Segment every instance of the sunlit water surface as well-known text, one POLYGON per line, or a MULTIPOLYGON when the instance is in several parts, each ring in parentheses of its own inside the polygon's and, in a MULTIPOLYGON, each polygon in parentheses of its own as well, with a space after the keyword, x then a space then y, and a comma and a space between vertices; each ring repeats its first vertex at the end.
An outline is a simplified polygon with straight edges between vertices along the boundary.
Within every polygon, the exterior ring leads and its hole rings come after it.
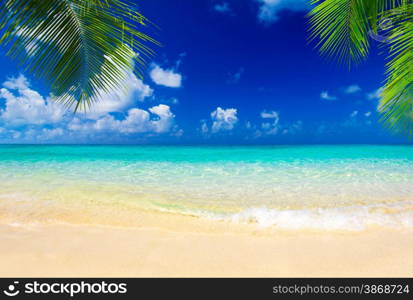
POLYGON ((146 209, 167 211, 235 222, 254 222, 260 225, 297 229, 301 228, 326 229, 361 229, 371 226, 413 227, 413 148, 406 146, 310 146, 214 147, 163 146, 0 146, 0 217, 18 220, 20 215, 31 216, 40 215, 47 219, 47 213, 58 203, 68 206, 73 202, 82 211, 82 204, 95 205, 97 215, 101 205, 123 206, 126 210, 129 204, 146 209))

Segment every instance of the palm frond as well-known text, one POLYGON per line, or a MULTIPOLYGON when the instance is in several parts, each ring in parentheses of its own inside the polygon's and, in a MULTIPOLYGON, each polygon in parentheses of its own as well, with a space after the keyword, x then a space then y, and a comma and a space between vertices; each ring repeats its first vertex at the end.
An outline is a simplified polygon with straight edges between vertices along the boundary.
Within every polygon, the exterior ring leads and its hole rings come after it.
POLYGON ((399 6, 403 0, 311 0, 314 7, 309 14, 311 35, 310 36, 310 41, 316 41, 316 45, 323 56, 327 56, 336 59, 341 63, 351 66, 353 62, 358 63, 367 57, 370 47, 369 33, 377 30, 378 21, 382 14, 386 10, 399 6))
POLYGON ((136 12, 135 5, 124 0, 2 0, 0 8, 0 28, 2 33, 0 41, 8 50, 7 54, 21 62, 25 68, 36 76, 47 80, 56 99, 69 106, 73 106, 77 109, 87 109, 93 102, 98 101, 101 94, 116 89, 124 88, 124 79, 127 73, 135 71, 140 77, 147 58, 154 54, 147 44, 158 44, 157 42, 137 29, 137 27, 148 23, 145 17, 136 12))
POLYGON ((378 25, 380 21, 386 20, 386 41, 383 45, 388 46, 390 60, 387 66, 386 79, 378 109, 382 115, 381 120, 394 131, 408 133, 411 137, 413 133, 413 0, 313 0, 314 9, 309 13, 312 33, 310 38, 317 41, 317 45, 320 49, 321 54, 329 56, 349 65, 353 62, 359 62, 368 55, 370 45, 369 40, 369 32, 378 33, 378 25))
POLYGON ((386 74, 387 76, 378 111, 382 112, 382 119, 388 127, 400 131, 413 135, 413 5, 408 3, 403 8, 395 11, 389 11, 387 16, 391 18, 393 26, 391 30, 389 50, 390 60, 387 66, 386 74))

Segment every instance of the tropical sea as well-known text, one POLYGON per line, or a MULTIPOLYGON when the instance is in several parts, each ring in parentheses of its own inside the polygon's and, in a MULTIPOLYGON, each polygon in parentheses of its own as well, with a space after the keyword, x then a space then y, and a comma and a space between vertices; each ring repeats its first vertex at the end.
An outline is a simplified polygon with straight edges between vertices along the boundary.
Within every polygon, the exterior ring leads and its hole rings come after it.
POLYGON ((413 148, 409 146, 342 145, 337 146, 123 146, 1 145, 0 150, 0 223, 18 226, 28 226, 39 223, 80 223, 128 226, 139 224, 133 211, 141 210, 158 211, 196 216, 218 221, 255 224, 259 227, 271 227, 292 230, 308 229, 321 230, 345 230, 358 231, 373 227, 413 227, 413 148))

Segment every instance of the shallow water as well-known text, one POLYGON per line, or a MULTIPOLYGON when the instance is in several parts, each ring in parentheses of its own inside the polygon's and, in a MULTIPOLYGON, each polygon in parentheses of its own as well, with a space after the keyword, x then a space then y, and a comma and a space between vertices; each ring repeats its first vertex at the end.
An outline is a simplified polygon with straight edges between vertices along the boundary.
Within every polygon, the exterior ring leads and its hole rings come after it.
POLYGON ((327 229, 361 229, 371 226, 413 227, 413 148, 408 146, 259 146, 231 147, 150 146, 13 146, 0 146, 0 217, 6 215, 9 221, 28 210, 31 216, 51 209, 51 202, 69 206, 73 200, 81 211, 82 203, 95 204, 98 213, 100 205, 114 204, 118 206, 127 204, 145 208, 197 215, 214 219, 224 219, 240 222, 256 222, 261 225, 297 229, 304 228, 327 229))

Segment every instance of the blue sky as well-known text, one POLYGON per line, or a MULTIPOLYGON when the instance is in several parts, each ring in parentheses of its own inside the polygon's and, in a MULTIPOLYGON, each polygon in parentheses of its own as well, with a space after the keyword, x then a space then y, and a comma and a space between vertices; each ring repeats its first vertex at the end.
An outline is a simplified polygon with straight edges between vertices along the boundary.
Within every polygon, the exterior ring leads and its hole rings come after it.
POLYGON ((385 56, 377 43, 373 43, 372 53, 367 61, 351 70, 320 57, 313 45, 308 43, 308 21, 305 16, 309 8, 306 0, 140 0, 138 4, 141 12, 159 26, 160 30, 153 28, 146 31, 162 43, 142 80, 129 73, 127 81, 130 89, 127 95, 114 92, 106 95, 90 112, 74 114, 53 103, 46 83, 32 78, 0 51, 0 61, 2 68, 0 76, 0 143, 193 143, 276 144, 299 143, 407 143, 408 139, 390 133, 379 124, 376 109, 384 79, 385 56))

